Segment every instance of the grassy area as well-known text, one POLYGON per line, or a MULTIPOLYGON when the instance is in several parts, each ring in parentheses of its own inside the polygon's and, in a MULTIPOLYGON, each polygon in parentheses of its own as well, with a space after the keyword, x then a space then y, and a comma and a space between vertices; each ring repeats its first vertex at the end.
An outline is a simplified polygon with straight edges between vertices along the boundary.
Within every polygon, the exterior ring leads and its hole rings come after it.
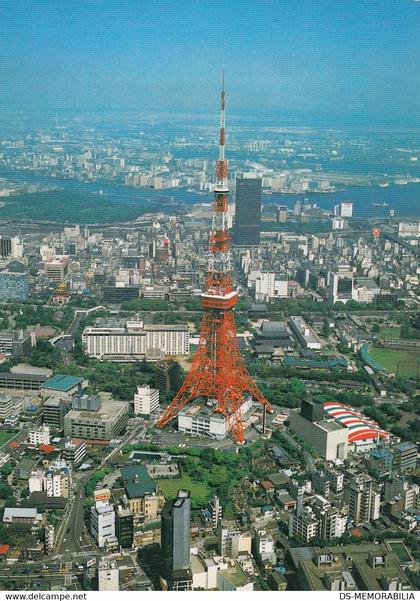
POLYGON ((395 374, 397 373, 399 363, 420 363, 420 352, 418 351, 400 350, 385 348, 374 347, 369 350, 369 355, 386 369, 395 374))
POLYGON ((183 489, 190 490, 192 499, 195 505, 205 505, 208 501, 211 495, 211 492, 209 488, 205 483, 192 481, 188 474, 182 473, 181 478, 171 479, 159 479, 157 482, 166 499, 171 499, 176 498, 179 489, 183 489))
POLYGON ((384 327, 380 329, 380 336, 383 338, 400 338, 401 327, 397 326, 393 327, 389 326, 390 327, 384 327))
POLYGON ((2 445, 8 442, 15 434, 15 432, 3 431, 4 430, 0 431, 0 445, 2 445))

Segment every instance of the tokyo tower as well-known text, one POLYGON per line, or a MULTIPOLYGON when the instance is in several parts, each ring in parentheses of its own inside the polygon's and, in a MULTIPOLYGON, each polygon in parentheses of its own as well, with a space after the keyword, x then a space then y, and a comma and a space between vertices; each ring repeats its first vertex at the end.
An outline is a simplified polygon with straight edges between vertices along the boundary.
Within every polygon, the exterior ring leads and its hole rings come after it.
POLYGON ((244 431, 241 408, 246 392, 272 412, 272 408, 256 385, 246 367, 238 346, 234 316, 234 307, 238 298, 238 292, 233 286, 230 250, 230 235, 228 225, 228 170, 225 155, 225 92, 223 83, 221 94, 219 146, 219 157, 216 163, 216 186, 214 192, 212 219, 212 227, 209 238, 209 260, 205 283, 205 290, 201 295, 203 314, 199 343, 195 353, 190 371, 181 387, 157 424, 160 428, 168 424, 186 404, 193 400, 199 403, 214 402, 214 411, 224 415, 233 438, 239 445, 244 443, 244 431))

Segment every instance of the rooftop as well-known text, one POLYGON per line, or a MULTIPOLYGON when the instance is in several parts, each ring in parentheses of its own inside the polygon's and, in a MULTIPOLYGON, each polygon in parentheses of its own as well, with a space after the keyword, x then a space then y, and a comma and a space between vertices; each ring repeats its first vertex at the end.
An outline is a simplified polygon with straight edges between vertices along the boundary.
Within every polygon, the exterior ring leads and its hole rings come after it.
POLYGON ((102 400, 100 409, 96 410, 72 409, 66 414, 65 419, 74 419, 89 420, 92 422, 117 416, 122 409, 128 411, 129 403, 120 401, 110 400, 102 400))
POLYGON ((5 508, 4 510, 3 521, 7 521, 14 518, 27 518, 36 519, 37 515, 37 508, 24 508, 12 507, 10 508, 5 508))
POLYGON ((41 385, 41 388, 52 389, 65 392, 69 390, 83 381, 83 378, 76 376, 64 375, 58 374, 50 378, 41 385))
POLYGON ((21 263, 17 261, 11 261, 9 264, 5 269, 0 272, 4 274, 10 273, 17 274, 22 274, 26 273, 26 271, 25 266, 21 263))
POLYGON ((329 432, 337 431, 343 429, 344 426, 343 426, 335 421, 331 420, 323 420, 317 423, 318 426, 329 432))
POLYGON ((413 443, 409 441, 405 441, 395 445, 395 447, 394 448, 399 450, 400 452, 409 451, 416 449, 417 449, 416 445, 413 443))
POLYGON ((349 432, 348 439, 349 443, 353 443, 361 440, 376 439, 380 438, 389 439, 389 433, 381 429, 377 423, 352 407, 336 402, 326 402, 323 407, 327 413, 334 418, 335 422, 347 428, 349 432))
POLYGON ((128 465, 121 468, 121 476, 128 498, 137 498, 142 497, 147 494, 155 492, 156 488, 156 484, 150 477, 144 464, 131 464, 133 465, 128 465))
POLYGON ((249 582, 249 578, 246 573, 245 573, 237 562, 233 563, 233 561, 230 566, 225 570, 221 572, 225 578, 231 582, 235 587, 240 587, 244 586, 249 582))
POLYGON ((3 380, 25 380, 27 379, 33 381, 38 381, 42 383, 46 381, 46 376, 38 374, 28 373, 18 373, 4 372, 0 372, 0 378, 3 380))

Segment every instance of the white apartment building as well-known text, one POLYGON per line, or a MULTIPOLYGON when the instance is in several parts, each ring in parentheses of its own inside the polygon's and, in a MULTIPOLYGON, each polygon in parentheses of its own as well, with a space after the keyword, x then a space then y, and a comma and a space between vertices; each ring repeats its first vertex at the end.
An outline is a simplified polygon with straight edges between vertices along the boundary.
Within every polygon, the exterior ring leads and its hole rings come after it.
POLYGON ((296 537, 307 543, 318 535, 319 527, 319 521, 310 508, 306 507, 303 511, 290 514, 289 521, 289 537, 296 537))
POLYGON ((254 545, 255 551, 255 555, 258 562, 262 563, 268 562, 273 565, 276 563, 276 559, 275 546, 274 538, 268 533, 264 530, 257 530, 255 537, 254 545))
POLYGON ((129 358, 136 359, 145 357, 150 358, 173 355, 189 355, 189 331, 187 325, 145 325, 141 322, 128 322, 125 326, 113 325, 101 327, 87 327, 83 333, 83 340, 86 346, 87 355, 102 359, 114 359, 129 358))
POLYGON ((86 446, 84 442, 77 439, 66 442, 64 447, 63 456, 64 460, 70 463, 76 464, 80 463, 86 454, 86 446))
POLYGON ((70 487, 71 481, 69 472, 60 471, 56 472, 55 471, 51 472, 47 472, 43 479, 43 489, 45 493, 48 497, 58 497, 69 498, 70 492, 70 487))
POLYGON ((220 554, 224 557, 228 557, 235 560, 239 555, 251 554, 252 538, 250 532, 242 532, 237 528, 235 524, 226 523, 219 527, 218 536, 218 547, 220 554))
POLYGON ((138 386, 137 391, 134 395, 134 415, 149 415, 155 411, 156 411, 159 406, 159 390, 150 388, 150 386, 147 385, 143 386, 138 386))
POLYGON ((22 401, 19 399, 14 399, 8 395, 0 395, 0 421, 3 421, 9 417, 16 415, 19 415, 22 411, 22 401))
POLYGON ((49 497, 56 497, 69 498, 71 486, 71 476, 69 470, 52 470, 46 473, 41 470, 33 470, 28 480, 29 493, 38 492, 44 492, 49 497))
POLYGON ((336 493, 342 492, 344 485, 344 474, 341 472, 335 469, 327 467, 326 474, 330 482, 332 490, 336 493))
POLYGON ((106 557, 100 560, 98 567, 98 591, 119 591, 119 570, 116 563, 114 559, 108 560, 106 557))
POLYGON ((49 426, 44 425, 38 430, 30 430, 29 435, 28 441, 30 445, 38 446, 41 444, 50 445, 50 430, 49 426))

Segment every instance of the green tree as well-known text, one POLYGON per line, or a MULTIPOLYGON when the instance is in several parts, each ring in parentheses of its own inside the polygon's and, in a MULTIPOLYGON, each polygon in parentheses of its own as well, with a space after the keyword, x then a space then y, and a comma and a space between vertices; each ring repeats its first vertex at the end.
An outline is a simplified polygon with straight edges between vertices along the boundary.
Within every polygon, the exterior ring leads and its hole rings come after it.
POLYGON ((11 464, 9 463, 5 463, 0 469, 0 471, 1 475, 6 477, 12 473, 13 472, 13 468, 11 464))

